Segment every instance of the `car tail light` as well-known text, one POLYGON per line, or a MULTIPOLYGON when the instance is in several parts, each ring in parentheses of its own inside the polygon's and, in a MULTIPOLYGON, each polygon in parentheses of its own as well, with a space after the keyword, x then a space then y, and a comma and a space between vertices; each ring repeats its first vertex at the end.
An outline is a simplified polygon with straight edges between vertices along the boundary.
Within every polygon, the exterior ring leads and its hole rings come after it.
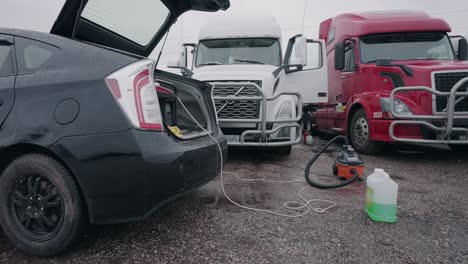
POLYGON ((163 131, 163 120, 157 94, 155 87, 155 82, 153 77, 154 69, 154 62, 148 59, 144 59, 129 65, 109 75, 105 80, 107 85, 115 99, 119 104, 123 111, 134 126, 139 129, 159 131, 163 131))

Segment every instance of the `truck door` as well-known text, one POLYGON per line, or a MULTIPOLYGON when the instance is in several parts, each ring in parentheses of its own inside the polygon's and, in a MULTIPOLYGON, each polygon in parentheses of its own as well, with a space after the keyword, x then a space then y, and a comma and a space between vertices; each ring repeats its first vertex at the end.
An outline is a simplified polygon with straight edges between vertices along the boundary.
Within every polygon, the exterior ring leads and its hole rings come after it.
MULTIPOLYGON (((319 103, 324 103, 328 102, 328 87, 327 89, 328 81, 327 70, 326 53, 325 43, 321 40, 317 40, 307 39, 307 49, 305 63, 299 71, 290 71, 286 68, 285 82, 284 87, 286 87, 288 92, 296 92, 301 94, 304 104, 319 103)), ((294 57, 295 44, 297 37, 303 37, 299 35, 290 39, 284 61, 284 65, 294 65, 297 58, 294 57)))
POLYGON ((13 105, 14 99, 14 88, 16 75, 14 50, 13 41, 13 36, 5 35, 0 35, 0 127, 2 126, 11 109, 13 105))
MULTIPOLYGON (((337 93, 335 96, 336 103, 341 103, 344 107, 354 94, 359 93, 361 89, 360 84, 360 76, 357 70, 357 57, 355 43, 354 41, 346 41, 345 48, 345 63, 344 68, 341 72, 341 78, 340 83, 338 86, 337 93)), ((338 108, 330 108, 328 115, 328 126, 331 131, 337 133, 341 133, 345 131, 346 125, 346 108, 338 108)))
POLYGON ((354 42, 350 41, 346 43, 345 54, 345 67, 341 74, 341 93, 337 101, 345 105, 353 95, 358 92, 360 92, 356 90, 361 90, 359 83, 360 81, 360 77, 357 71, 358 67, 357 66, 357 62, 356 57, 357 59, 356 48, 354 42))

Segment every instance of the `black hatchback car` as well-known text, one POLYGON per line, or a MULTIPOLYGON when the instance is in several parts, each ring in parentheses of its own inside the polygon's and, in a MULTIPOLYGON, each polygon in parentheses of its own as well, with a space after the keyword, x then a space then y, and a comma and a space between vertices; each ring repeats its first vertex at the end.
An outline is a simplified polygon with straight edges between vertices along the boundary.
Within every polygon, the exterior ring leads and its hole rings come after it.
POLYGON ((67 0, 50 34, 12 29, 0 29, 0 224, 5 234, 18 249, 29 254, 41 256, 56 255, 71 247, 80 237, 86 224, 110 224, 144 219, 166 202, 197 188, 213 179, 220 171, 218 147, 210 135, 219 141, 225 158, 227 145, 217 123, 210 85, 155 69, 155 62, 147 58, 178 17, 187 10, 214 11, 229 8, 229 0, 139 0, 135 1, 67 0))

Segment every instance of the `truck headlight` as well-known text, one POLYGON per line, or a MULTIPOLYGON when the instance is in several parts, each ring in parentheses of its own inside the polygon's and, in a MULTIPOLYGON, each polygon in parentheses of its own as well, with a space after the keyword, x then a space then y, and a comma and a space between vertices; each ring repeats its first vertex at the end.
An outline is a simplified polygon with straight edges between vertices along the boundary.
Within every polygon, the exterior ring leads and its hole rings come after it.
POLYGON ((278 113, 277 114, 276 119, 288 119, 292 118, 292 107, 291 102, 287 101, 285 102, 283 102, 279 109, 278 113))
MULTIPOLYGON (((405 103, 400 100, 396 98, 395 97, 394 108, 396 113, 400 115, 413 115, 412 111, 409 108, 405 103)), ((386 112, 391 113, 391 107, 390 98, 380 98, 381 104, 382 112, 386 112)))
MULTIPOLYGON (((282 103, 277 114, 276 119, 280 120, 283 119, 291 119, 292 117, 292 103, 289 101, 287 101, 282 103)), ((285 137, 286 138, 290 137, 290 128, 285 128, 280 130, 277 136, 281 138, 281 137, 285 137)))

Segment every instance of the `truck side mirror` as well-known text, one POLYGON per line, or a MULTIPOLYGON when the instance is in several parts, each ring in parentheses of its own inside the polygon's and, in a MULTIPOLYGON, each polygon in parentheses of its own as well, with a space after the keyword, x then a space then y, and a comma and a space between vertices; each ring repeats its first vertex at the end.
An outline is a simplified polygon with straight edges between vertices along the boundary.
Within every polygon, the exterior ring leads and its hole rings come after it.
POLYGON ((461 38, 458 43, 458 55, 457 53, 458 60, 463 61, 467 61, 468 59, 468 42, 465 38, 461 38))
POLYGON ((345 42, 340 42, 336 44, 335 49, 335 70, 343 70, 345 67, 345 42))
POLYGON ((294 48, 295 50, 295 57, 291 59, 290 63, 288 64, 295 65, 300 65, 305 66, 307 63, 307 39, 304 37, 297 37, 296 40, 294 48))
POLYGON ((182 75, 188 77, 189 77, 193 76, 193 72, 189 69, 186 67, 182 66, 179 59, 173 59, 168 62, 167 67, 173 69, 180 69, 182 75))
POLYGON ((186 45, 183 45, 179 53, 179 59, 174 59, 169 61, 167 67, 170 68, 176 69, 180 69, 182 75, 188 77, 189 77, 193 76, 193 72, 189 69, 188 68, 188 49, 186 45))
POLYGON ((188 56, 187 54, 188 50, 186 46, 182 46, 182 47, 179 53, 179 64, 178 66, 182 67, 187 68, 188 64, 188 56))
POLYGON ((307 63, 307 39, 301 35, 297 35, 289 39, 288 45, 283 61, 283 65, 277 68, 273 73, 276 78, 283 69, 286 73, 290 73, 295 72, 302 71, 304 67, 307 63), (294 58, 293 55, 293 50, 294 52, 294 58))

